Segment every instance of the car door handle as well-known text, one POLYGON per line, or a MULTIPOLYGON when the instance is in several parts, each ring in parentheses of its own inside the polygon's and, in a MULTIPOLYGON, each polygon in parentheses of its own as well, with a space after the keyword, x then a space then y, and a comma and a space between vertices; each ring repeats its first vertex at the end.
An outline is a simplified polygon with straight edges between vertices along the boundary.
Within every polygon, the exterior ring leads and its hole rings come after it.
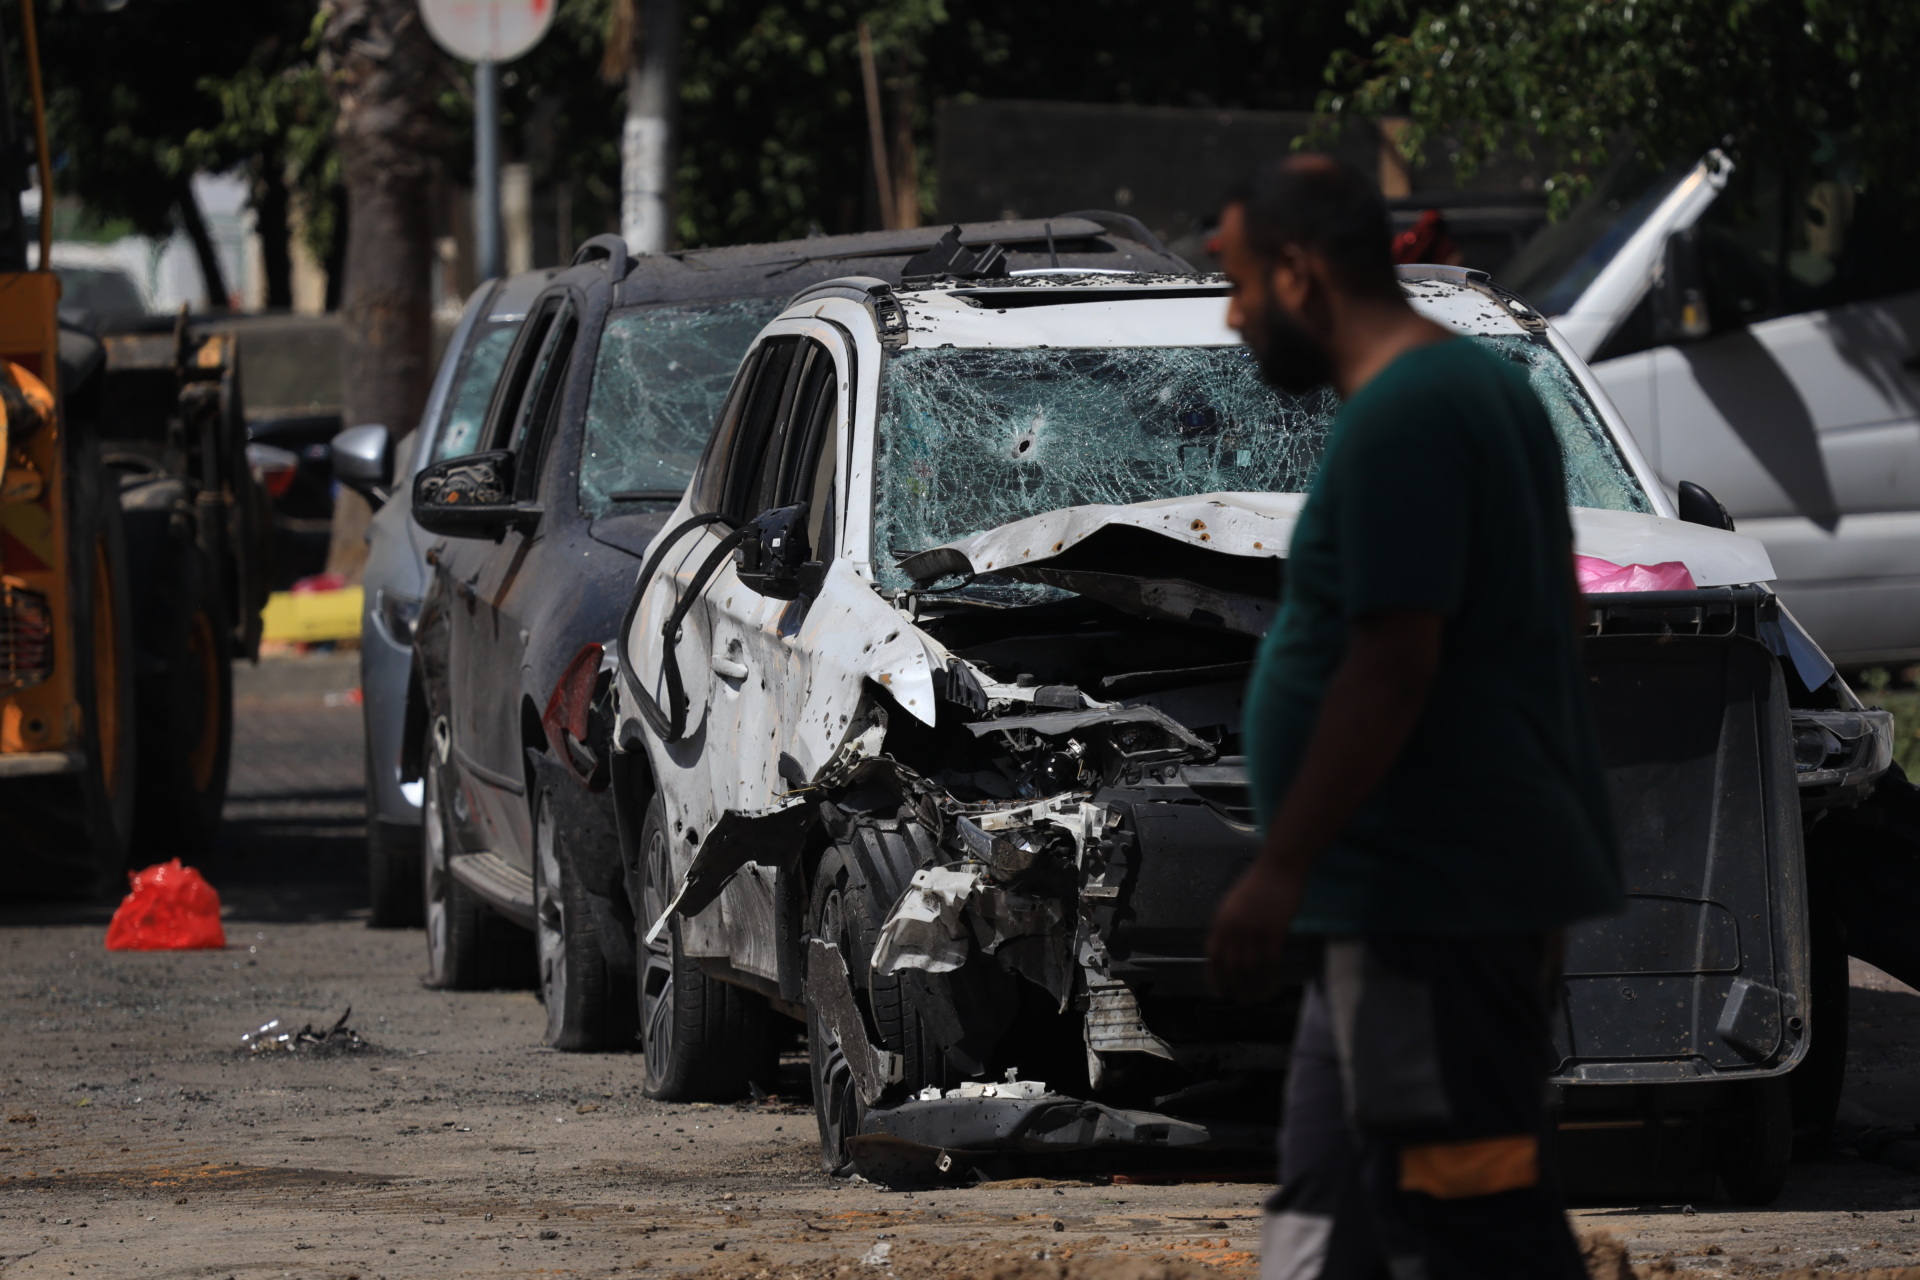
POLYGON ((724 678, 738 680, 746 678, 750 671, 745 663, 725 653, 714 653, 711 657, 711 666, 713 671, 724 678))

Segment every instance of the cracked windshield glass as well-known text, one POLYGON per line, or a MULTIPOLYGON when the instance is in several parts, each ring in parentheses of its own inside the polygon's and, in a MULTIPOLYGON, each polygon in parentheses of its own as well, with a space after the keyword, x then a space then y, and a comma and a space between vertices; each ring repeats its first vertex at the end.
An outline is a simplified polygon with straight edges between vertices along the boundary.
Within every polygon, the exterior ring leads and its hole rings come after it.
MULTIPOLYGON (((902 350, 888 361, 880 410, 876 496, 876 570, 887 587, 908 586, 893 559, 1051 510, 1078 505, 1123 504, 1215 492, 1302 492, 1311 481, 1339 402, 1329 388, 1298 398, 1266 387, 1246 347, 1051 349, 932 348, 902 350)), ((1575 506, 1647 512, 1647 500, 1564 361, 1549 347, 1519 335, 1473 338, 1522 366, 1549 413, 1565 454, 1569 503, 1575 506)))
POLYGON ((756 300, 665 306, 617 314, 609 320, 600 343, 585 429, 580 480, 581 509, 595 518, 640 504, 669 507, 679 499, 699 459, 742 355, 762 327, 782 310, 783 300, 756 300))

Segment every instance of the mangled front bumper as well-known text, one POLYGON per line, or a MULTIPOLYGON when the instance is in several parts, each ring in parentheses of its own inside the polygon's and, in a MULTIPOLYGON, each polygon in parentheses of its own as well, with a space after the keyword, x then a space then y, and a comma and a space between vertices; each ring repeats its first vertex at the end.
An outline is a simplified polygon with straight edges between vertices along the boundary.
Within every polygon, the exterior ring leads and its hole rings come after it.
POLYGON ((1112 1106, 1046 1091, 1002 1096, 957 1096, 911 1100, 894 1107, 868 1111, 860 1135, 847 1143, 859 1172, 875 1181, 895 1183, 955 1175, 1009 1153, 1068 1155, 1123 1148, 1142 1153, 1250 1155, 1271 1152, 1275 1126, 1214 1119, 1199 1120, 1112 1106))

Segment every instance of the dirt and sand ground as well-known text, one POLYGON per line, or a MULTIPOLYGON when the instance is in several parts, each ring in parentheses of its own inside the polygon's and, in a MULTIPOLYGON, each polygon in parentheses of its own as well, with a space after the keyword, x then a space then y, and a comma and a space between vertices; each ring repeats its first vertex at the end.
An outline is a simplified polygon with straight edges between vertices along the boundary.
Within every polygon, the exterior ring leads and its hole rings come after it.
MULTIPOLYGON (((354 681, 350 662, 277 663, 245 680, 227 831, 203 864, 228 904, 228 949, 217 953, 107 954, 101 944, 111 904, 61 910, 0 908, 0 1276, 355 1277, 686 1274, 704 1280, 916 1280, 977 1274, 999 1280, 1193 1280, 1247 1274, 1255 1264, 1260 1184, 1096 1185, 1039 1181, 910 1194, 828 1182, 818 1171, 811 1110, 773 1100, 742 1106, 668 1106, 643 1099, 634 1055, 564 1055, 540 1049, 541 1010, 530 992, 451 994, 423 989, 420 934, 367 930, 362 909, 359 710, 340 695, 354 681), (348 1007, 369 1049, 327 1057, 246 1054, 239 1036, 266 1020, 329 1023, 348 1007)), ((1580 1228, 1615 1236, 1640 1274, 1920 1277, 1920 1176, 1844 1152, 1797 1165, 1785 1196, 1764 1212, 1718 1204, 1593 1206, 1576 1211, 1580 1228)), ((1920 995, 1864 967, 1856 976, 1850 1117, 1907 1126, 1920 1119, 1920 995)), ((1594 1265, 1612 1280, 1625 1274, 1611 1252, 1594 1265)))

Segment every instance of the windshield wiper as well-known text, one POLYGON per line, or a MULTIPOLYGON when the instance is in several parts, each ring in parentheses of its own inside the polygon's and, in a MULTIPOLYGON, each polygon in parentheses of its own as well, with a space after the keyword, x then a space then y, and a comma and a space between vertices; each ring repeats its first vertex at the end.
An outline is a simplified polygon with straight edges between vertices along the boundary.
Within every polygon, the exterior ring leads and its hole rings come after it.
POLYGON ((684 490, 629 490, 615 492, 609 495, 609 500, 618 503, 632 503, 657 501, 678 502, 684 495, 684 490))

